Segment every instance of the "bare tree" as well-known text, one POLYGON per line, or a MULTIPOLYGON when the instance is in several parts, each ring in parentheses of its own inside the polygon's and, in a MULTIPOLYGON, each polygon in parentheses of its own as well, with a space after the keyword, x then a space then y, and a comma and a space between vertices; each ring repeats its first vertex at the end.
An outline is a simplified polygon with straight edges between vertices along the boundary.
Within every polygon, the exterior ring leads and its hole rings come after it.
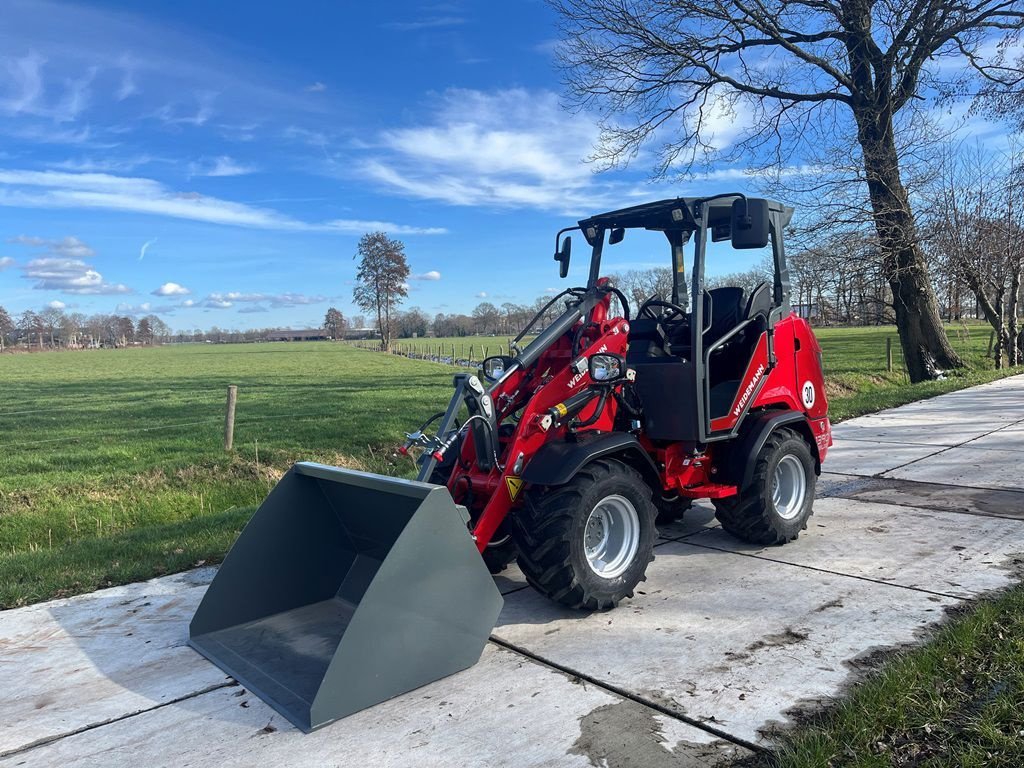
POLYGON ((153 329, 150 320, 146 317, 139 318, 135 332, 136 339, 141 343, 145 345, 152 345, 154 337, 153 329))
POLYGON ((996 156, 979 148, 972 151, 948 151, 944 154, 941 177, 930 195, 929 221, 933 237, 930 245, 955 279, 964 284, 974 296, 979 311, 996 333, 996 366, 1001 368, 1004 354, 1008 364, 1013 366, 1024 360, 1024 337, 1018 328, 1024 260, 1024 157, 1018 147, 1012 147, 1002 157, 996 156))
POLYGON ((19 316, 18 326, 22 340, 27 346, 31 346, 33 339, 37 339, 39 349, 42 350, 44 346, 43 339, 44 325, 42 320, 38 314, 30 310, 26 310, 19 316))
POLYGON ((86 324, 86 317, 81 313, 74 312, 64 315, 61 325, 61 334, 63 343, 67 346, 77 348, 81 346, 80 340, 80 336, 86 324))
POLYGON ((330 307, 326 312, 323 324, 324 329, 332 340, 336 340, 340 338, 344 338, 345 323, 345 319, 341 311, 334 307, 330 307))
POLYGON ((48 334, 50 347, 55 349, 57 332, 62 328, 64 320, 64 314, 62 310, 56 307, 47 307, 38 314, 48 334))
POLYGON ((472 315, 475 325, 475 331, 479 334, 496 333, 501 316, 500 310, 491 303, 486 301, 481 303, 472 311, 472 315))
POLYGON ((389 349, 392 335, 391 320, 392 311, 408 293, 407 281, 410 271, 405 255, 403 242, 389 238, 383 231, 365 234, 360 240, 356 256, 361 259, 357 275, 357 284, 353 293, 355 302, 360 308, 376 314, 377 327, 381 335, 381 344, 384 351, 389 349))
POLYGON ((9 314, 5 308, 0 305, 0 352, 4 351, 5 343, 15 326, 9 314))
POLYGON ((560 56, 570 92, 579 106, 600 108, 607 117, 598 157, 611 164, 628 161, 655 136, 663 141, 657 173, 690 172, 695 164, 716 158, 751 163, 752 157, 778 167, 798 156, 809 144, 852 133, 857 146, 909 375, 916 382, 963 364, 945 335, 901 171, 895 126, 901 112, 990 76, 999 63, 984 57, 985 46, 1014 38, 1024 22, 1017 0, 754 0, 551 0, 564 23, 560 56), (623 125, 619 116, 625 113, 634 118, 623 125))

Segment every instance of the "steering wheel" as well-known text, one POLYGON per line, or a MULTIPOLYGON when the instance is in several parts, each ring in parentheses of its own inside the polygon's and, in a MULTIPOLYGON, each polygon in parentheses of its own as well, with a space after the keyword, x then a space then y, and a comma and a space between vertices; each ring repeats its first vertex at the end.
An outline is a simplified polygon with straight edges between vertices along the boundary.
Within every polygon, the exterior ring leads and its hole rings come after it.
POLYGON ((646 316, 651 319, 659 319, 664 325, 672 322, 678 318, 684 319, 688 317, 689 311, 679 305, 657 298, 653 297, 646 300, 642 305, 638 311, 638 317, 646 316), (660 313, 655 313, 653 307, 659 307, 666 311, 660 313))

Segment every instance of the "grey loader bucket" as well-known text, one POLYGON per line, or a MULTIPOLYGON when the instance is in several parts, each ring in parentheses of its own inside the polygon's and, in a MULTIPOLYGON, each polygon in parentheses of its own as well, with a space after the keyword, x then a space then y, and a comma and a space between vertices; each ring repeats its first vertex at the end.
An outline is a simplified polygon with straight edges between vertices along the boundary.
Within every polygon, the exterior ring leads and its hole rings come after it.
POLYGON ((241 533, 207 591, 190 625, 190 644, 305 732, 473 665, 478 660, 503 604, 501 597, 467 529, 465 511, 455 505, 445 487, 308 463, 298 463, 282 478, 241 533))

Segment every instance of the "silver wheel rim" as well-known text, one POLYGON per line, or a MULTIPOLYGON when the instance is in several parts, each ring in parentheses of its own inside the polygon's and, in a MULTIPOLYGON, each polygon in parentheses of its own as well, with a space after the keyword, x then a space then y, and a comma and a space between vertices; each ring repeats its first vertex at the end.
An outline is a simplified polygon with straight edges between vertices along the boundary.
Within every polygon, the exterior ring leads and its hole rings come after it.
POLYGON ((792 454, 787 454, 779 462, 774 472, 771 491, 773 507, 778 515, 785 520, 791 520, 799 516, 804 504, 806 493, 807 482, 803 464, 798 457, 792 454))
POLYGON ((588 517, 584 531, 584 551, 590 569, 600 577, 608 579, 616 578, 626 571, 633 561, 639 548, 640 532, 639 516, 633 504, 620 494, 606 497, 595 506, 588 517))

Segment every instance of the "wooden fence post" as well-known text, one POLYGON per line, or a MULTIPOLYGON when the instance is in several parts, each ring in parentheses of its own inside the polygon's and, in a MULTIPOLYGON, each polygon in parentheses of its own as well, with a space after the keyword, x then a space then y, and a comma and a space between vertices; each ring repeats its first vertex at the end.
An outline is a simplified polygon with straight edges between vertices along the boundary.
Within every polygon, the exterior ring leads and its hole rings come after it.
POLYGON ((237 396, 237 385, 229 385, 227 395, 227 404, 224 434, 224 450, 229 453, 233 447, 233 438, 237 396))
POLYGON ((892 344, 892 340, 890 336, 886 336, 886 357, 887 371, 892 373, 893 367, 892 344))

